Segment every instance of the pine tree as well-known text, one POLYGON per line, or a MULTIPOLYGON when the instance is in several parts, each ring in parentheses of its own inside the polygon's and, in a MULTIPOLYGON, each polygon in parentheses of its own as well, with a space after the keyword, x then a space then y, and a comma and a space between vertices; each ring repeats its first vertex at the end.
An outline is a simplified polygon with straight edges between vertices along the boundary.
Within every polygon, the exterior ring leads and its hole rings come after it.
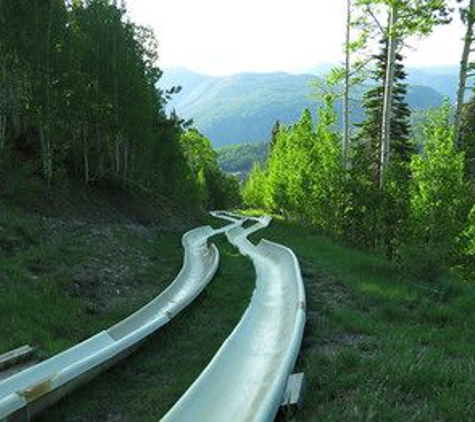
POLYGON ((351 179, 351 220, 364 221, 364 224, 350 224, 348 231, 355 242, 369 247, 382 249, 390 259, 398 253, 404 234, 402 230, 408 211, 408 196, 409 164, 414 151, 410 138, 410 110, 405 100, 408 88, 404 82, 406 75, 400 54, 396 55, 394 74, 394 83, 392 91, 390 147, 391 157, 389 167, 384 170, 381 158, 382 143, 383 105, 387 64, 387 44, 383 39, 381 53, 375 56, 376 64, 372 75, 375 85, 364 95, 364 106, 366 110, 366 119, 358 125, 359 129, 355 142, 357 145, 351 179), (381 185, 381 174, 385 170, 385 183, 381 185))
MULTIPOLYGON (((380 155, 381 151, 381 130, 383 110, 384 82, 385 78, 387 57, 387 42, 383 39, 381 53, 374 56, 376 63, 372 78, 376 84, 364 96, 363 103, 366 113, 366 119, 357 125, 359 129, 355 142, 357 146, 356 164, 362 165, 375 184, 379 184, 381 169, 380 155)), ((404 82, 406 75, 401 54, 396 54, 395 79, 393 94, 391 128, 391 151, 394 161, 401 164, 408 164, 413 151, 413 147, 410 141, 410 109, 405 99, 407 92, 407 86, 404 82)))
MULTIPOLYGON (((437 25, 449 23, 451 9, 445 0, 357 0, 357 5, 363 7, 375 26, 379 29, 386 40, 386 65, 384 69, 384 75, 380 139, 380 144, 379 187, 383 188, 385 183, 386 175, 391 159, 393 140, 391 136, 393 130, 392 119, 394 118, 393 107, 396 94, 398 53, 402 47, 405 38, 416 35, 423 36, 428 36, 437 25), (381 24, 372 9, 382 7, 388 11, 388 22, 386 26, 381 24)), ((363 19, 363 25, 368 25, 370 20, 363 19)))
POLYGON ((277 120, 274 125, 271 132, 270 147, 270 149, 271 151, 276 142, 277 138, 278 135, 281 128, 281 124, 279 120, 277 120))

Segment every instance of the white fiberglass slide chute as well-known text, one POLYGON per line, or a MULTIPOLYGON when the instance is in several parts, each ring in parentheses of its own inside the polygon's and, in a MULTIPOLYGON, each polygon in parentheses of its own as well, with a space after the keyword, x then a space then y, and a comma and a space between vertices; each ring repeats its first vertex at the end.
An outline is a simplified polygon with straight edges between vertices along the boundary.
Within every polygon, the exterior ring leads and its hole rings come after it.
MULTIPOLYGON (((144 339, 168 322, 195 299, 206 286, 216 272, 219 261, 219 253, 214 244, 208 246, 208 238, 222 232, 227 228, 215 230, 208 226, 195 229, 185 234, 182 239, 185 254, 182 269, 171 285, 151 302, 118 324, 51 358, 6 379, 0 382, 0 422, 26 420, 60 398, 79 384, 90 379, 122 358, 133 352, 144 339)), ((241 221, 233 221, 232 227, 239 225, 241 221)))
MULTIPOLYGON (((256 247, 247 239, 248 235, 270 224, 270 218, 262 217, 252 227, 245 229, 237 225, 226 231, 227 239, 254 262, 257 278, 256 287, 249 306, 238 325, 224 343, 204 371, 164 418, 164 422, 175 422, 270 421, 274 419, 282 400, 287 381, 294 366, 300 349, 305 323, 305 293, 299 265, 294 253, 286 247, 263 240, 256 247)), ((234 214, 219 212, 212 215, 232 221, 239 221, 240 217, 234 214)))

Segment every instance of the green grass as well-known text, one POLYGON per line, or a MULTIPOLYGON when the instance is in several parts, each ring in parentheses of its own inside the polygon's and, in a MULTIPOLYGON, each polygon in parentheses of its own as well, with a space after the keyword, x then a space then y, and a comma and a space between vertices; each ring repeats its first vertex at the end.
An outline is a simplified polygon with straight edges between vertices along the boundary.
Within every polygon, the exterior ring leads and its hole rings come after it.
POLYGON ((0 264, 0 353, 27 343, 37 346, 39 357, 47 357, 67 348, 105 328, 124 317, 148 299, 153 292, 157 293, 164 288, 181 266, 180 234, 161 234, 153 240, 122 224, 98 224, 92 223, 76 225, 63 224, 61 220, 46 223, 42 219, 24 215, 20 210, 15 210, 16 219, 10 218, 13 211, 2 208, 0 215, 0 246, 15 233, 18 246, 5 253, 0 264), (133 269, 128 279, 114 273, 114 266, 122 269, 133 269), (22 237, 19 233, 29 233, 22 237), (122 287, 127 289, 120 293, 122 287))
MULTIPOLYGON (((151 226, 106 220, 103 215, 97 220, 79 221, 62 217, 45 218, 0 204, 0 326, 0 354, 27 343, 38 347, 37 357, 47 358, 112 325, 152 299, 167 287, 177 274, 182 264, 183 250, 181 243, 182 231, 164 232, 151 226)), ((240 319, 249 301, 254 285, 253 265, 227 243, 223 235, 212 240, 218 244, 221 257, 220 267, 214 280, 192 305, 145 343, 135 354, 46 412, 40 419, 45 421, 84 420, 102 421, 117 417, 127 420, 155 421, 173 405, 204 368, 240 319)), ((205 218, 203 224, 223 225, 221 220, 205 218)))
MULTIPOLYGON (((283 418, 299 421, 384 420, 398 421, 475 420, 475 287, 446 276, 432 285, 408 277, 394 264, 381 257, 343 246, 303 227, 275 220, 271 227, 254 234, 251 238, 255 243, 262 237, 290 246, 300 259, 307 295, 307 326, 297 369, 305 372, 307 386, 303 406, 298 413, 283 418)), ((51 225, 48 221, 36 220, 15 210, 0 209, 0 240, 15 238, 9 252, 3 252, 0 270, 0 352, 27 343, 39 345, 41 357, 47 357, 110 325, 147 302, 166 287, 181 266, 182 252, 179 232, 169 233, 116 223, 51 225), (132 271, 121 274, 117 263, 132 271), (112 268, 114 272, 111 276, 102 270, 112 268), (80 284, 80 292, 70 289, 80 284), (114 273, 123 275, 115 281, 114 273)), ((136 353, 53 407, 39 419, 45 421, 156 421, 176 402, 208 363, 223 341, 231 332, 249 303, 255 280, 253 265, 220 236, 215 239, 221 253, 221 264, 216 277, 195 302, 142 346, 136 353)), ((221 225, 217 220, 209 220, 214 226, 221 225)))
POLYGON ((249 301, 254 284, 253 268, 251 263, 240 256, 221 236, 216 241, 221 254, 221 263, 217 275, 196 301, 150 339, 144 346, 128 359, 123 361, 110 371, 90 383, 87 388, 81 389, 44 414, 43 421, 86 420, 103 421, 117 416, 118 420, 149 421, 157 421, 181 396, 206 366, 239 320, 249 301))
POLYGON ((308 317, 305 338, 297 368, 306 372, 307 390, 302 410, 295 416, 295 420, 323 420, 330 421, 353 420, 396 420, 400 421, 471 420, 475 419, 475 334, 475 287, 447 277, 432 285, 409 278, 395 265, 382 258, 348 248, 291 224, 279 223, 254 235, 254 241, 266 237, 291 247, 299 257, 306 285, 308 305, 308 317))

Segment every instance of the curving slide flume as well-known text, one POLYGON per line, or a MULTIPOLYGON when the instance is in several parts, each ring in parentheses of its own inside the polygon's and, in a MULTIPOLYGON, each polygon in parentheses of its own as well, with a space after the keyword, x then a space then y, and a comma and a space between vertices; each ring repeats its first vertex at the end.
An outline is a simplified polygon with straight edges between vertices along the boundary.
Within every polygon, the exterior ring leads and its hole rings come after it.
POLYGON ((293 252, 286 247, 264 240, 255 246, 246 238, 252 233, 270 224, 270 217, 258 218, 253 226, 245 229, 239 223, 245 220, 239 215, 216 211, 213 216, 236 223, 226 229, 226 235, 229 241, 253 261, 256 271, 256 287, 250 303, 241 320, 202 373, 164 418, 165 422, 184 421, 205 422, 238 421, 272 421, 278 411, 288 379, 294 366, 300 349, 305 323, 305 294, 299 264, 293 252))
POLYGON ((233 219, 231 225, 216 230, 208 226, 195 229, 188 232, 183 236, 184 258, 182 269, 170 286, 151 302, 127 318, 112 327, 53 357, 0 382, 0 422, 27 420, 63 396, 78 385, 86 382, 104 370, 131 353, 151 334, 168 322, 195 299, 207 285, 217 270, 220 255, 214 244, 208 245, 208 238, 241 224, 241 221, 233 219))

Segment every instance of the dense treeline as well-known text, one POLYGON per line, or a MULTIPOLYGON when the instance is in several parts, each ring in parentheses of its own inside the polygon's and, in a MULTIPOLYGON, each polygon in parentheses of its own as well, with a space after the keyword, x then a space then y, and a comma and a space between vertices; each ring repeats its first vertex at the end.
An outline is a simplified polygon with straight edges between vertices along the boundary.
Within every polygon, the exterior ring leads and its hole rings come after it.
POLYGON ((262 142, 264 143, 243 144, 224 147, 217 150, 218 158, 218 164, 224 171, 232 173, 249 173, 254 163, 258 162, 262 165, 264 164, 267 158, 269 150, 269 144, 262 142))
MULTIPOLYGON (((2 191, 9 191, 15 179, 27 180, 40 177, 49 185, 59 184, 72 178, 82 179, 85 184, 112 181, 143 188, 170 198, 190 209, 213 204, 212 200, 200 196, 200 183, 183 150, 180 140, 185 130, 183 121, 175 116, 168 117, 163 109, 170 93, 161 92, 156 87, 162 73, 157 66, 157 43, 150 30, 132 23, 127 17, 124 4, 109 0, 66 1, 62 0, 5 0, 0 2, 0 175, 2 191)), ((222 188, 208 190, 211 196, 222 188)))
POLYGON ((197 202, 204 205, 209 209, 224 209, 233 207, 240 204, 240 186, 237 178, 224 173, 219 169, 217 161, 217 154, 213 149, 210 140, 201 134, 195 129, 191 129, 182 135, 181 140, 181 145, 193 177, 197 184, 196 197, 197 202))
MULTIPOLYGON (((475 266, 475 210, 473 173, 475 108, 473 99, 462 107, 460 128, 454 120, 455 110, 448 102, 438 109, 427 113, 417 127, 411 127, 411 113, 406 101, 407 88, 402 53, 402 38, 390 41, 395 29, 389 28, 382 36, 380 53, 374 54, 371 61, 372 86, 364 96, 365 119, 349 131, 341 133, 335 124, 336 116, 334 109, 335 92, 325 93, 325 106, 319 110, 317 125, 312 122, 310 111, 305 111, 299 122, 293 126, 281 127, 274 136, 269 158, 265 166, 255 165, 243 189, 243 199, 248 206, 264 208, 291 218, 302 220, 333 236, 337 236, 366 249, 375 249, 400 262, 419 276, 434 280, 445 268, 457 268, 464 276, 473 278, 471 272, 475 266)), ((412 5, 411 1, 387 2, 373 2, 379 6, 388 3, 390 14, 395 12, 392 7, 418 7, 424 3, 412 5)), ((441 15, 446 16, 443 2, 432 2, 439 15, 427 26, 434 25, 441 15)), ((433 19, 415 14, 413 19, 433 19)), ((372 2, 366 1, 364 6, 371 7, 372 2)))
POLYGON ((334 116, 330 98, 326 108, 320 110, 318 124, 314 126, 309 112, 305 112, 300 121, 293 126, 281 128, 266 166, 255 165, 243 189, 243 199, 248 206, 266 209, 316 226, 328 234, 342 238, 360 247, 380 250, 390 257, 403 261, 406 266, 419 275, 433 278, 447 266, 463 266, 466 270, 473 267, 475 222, 475 210, 469 213, 474 204, 466 174, 464 154, 455 150, 453 126, 450 107, 446 106, 432 113, 423 124, 425 146, 422 154, 411 154, 409 163, 394 163, 388 174, 388 180, 382 190, 374 182, 371 163, 366 167, 359 163, 346 170, 342 162, 341 134, 332 127, 334 116))

